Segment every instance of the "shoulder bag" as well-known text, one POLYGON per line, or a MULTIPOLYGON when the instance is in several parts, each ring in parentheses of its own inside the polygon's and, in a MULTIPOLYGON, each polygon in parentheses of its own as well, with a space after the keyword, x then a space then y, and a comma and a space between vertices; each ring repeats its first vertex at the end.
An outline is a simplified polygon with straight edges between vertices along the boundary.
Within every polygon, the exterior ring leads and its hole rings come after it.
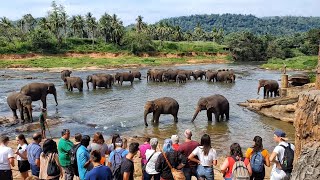
POLYGON ((186 180, 185 176, 183 172, 183 171, 175 169, 176 168, 173 168, 167 158, 165 153, 164 152, 162 153, 168 165, 171 170, 172 175, 174 180, 186 180))
POLYGON ((142 170, 145 171, 146 169, 146 167, 149 161, 156 152, 155 150, 154 153, 148 158, 147 163, 143 165, 142 170))
POLYGON ((48 176, 52 176, 54 177, 60 175, 60 169, 57 164, 56 161, 55 157, 55 153, 51 153, 51 154, 48 164, 47 170, 47 174, 48 176), (53 159, 52 157, 53 155, 53 159))

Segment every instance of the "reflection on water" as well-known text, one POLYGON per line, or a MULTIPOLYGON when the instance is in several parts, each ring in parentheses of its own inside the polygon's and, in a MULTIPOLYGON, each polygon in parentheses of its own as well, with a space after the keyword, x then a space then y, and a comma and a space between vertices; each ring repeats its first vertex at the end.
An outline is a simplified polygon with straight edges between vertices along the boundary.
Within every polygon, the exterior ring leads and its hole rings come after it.
MULTIPOLYGON (((6 74, 17 78, 0 78, 0 116, 12 116, 11 112, 7 106, 6 99, 8 92, 17 91, 24 85, 31 82, 51 82, 55 84, 57 89, 59 106, 55 106, 53 95, 48 95, 47 99, 49 116, 59 117, 64 121, 61 125, 50 129, 53 136, 59 136, 61 129, 66 128, 71 129, 72 134, 79 132, 85 134, 92 134, 96 131, 102 131, 106 137, 110 137, 112 133, 118 133, 133 136, 145 136, 156 137, 162 139, 168 138, 173 134, 179 134, 181 143, 183 140, 183 133, 185 129, 189 129, 193 131, 193 138, 199 140, 204 133, 210 134, 212 141, 212 146, 218 150, 218 153, 226 154, 226 151, 233 142, 238 142, 244 147, 251 147, 253 136, 258 135, 264 139, 264 146, 270 151, 275 145, 273 142, 273 133, 274 129, 280 128, 286 131, 290 139, 294 138, 294 129, 292 125, 284 122, 278 121, 274 119, 261 116, 237 105, 238 102, 242 102, 254 98, 262 98, 256 95, 257 85, 257 81, 262 78, 279 80, 280 73, 272 71, 257 70, 256 66, 246 65, 202 65, 200 66, 192 66, 178 67, 181 69, 216 69, 228 66, 236 71, 237 78, 235 84, 216 83, 201 81, 189 81, 185 84, 179 84, 171 82, 161 83, 146 82, 146 78, 141 81, 136 80, 133 86, 126 82, 122 87, 117 85, 110 89, 104 89, 88 90, 84 86, 84 93, 79 93, 75 88, 75 92, 68 92, 64 86, 59 73, 39 73, 16 71, 0 70, 0 74, 6 74), (208 122, 205 111, 200 112, 194 123, 191 123, 191 119, 195 110, 196 105, 199 98, 209 96, 215 94, 222 94, 230 101, 230 120, 222 122, 208 122), (161 115, 159 124, 152 125, 151 120, 152 113, 148 115, 149 127, 145 129, 143 121, 143 108, 146 101, 165 96, 171 97, 177 100, 180 106, 178 123, 174 123, 172 115, 161 115), (22 78, 26 76, 38 77, 38 79, 26 80, 22 78)), ((79 76, 84 79, 87 75, 103 71, 87 72, 78 72, 74 71, 72 76, 79 76)), ((38 117, 41 101, 33 103, 35 111, 33 117, 38 117)), ((1 132, 13 134, 15 127, 8 128, 0 127, 1 132)), ((147 69, 140 70, 145 77, 147 69)), ((107 73, 114 73, 114 71, 110 71, 107 73)))

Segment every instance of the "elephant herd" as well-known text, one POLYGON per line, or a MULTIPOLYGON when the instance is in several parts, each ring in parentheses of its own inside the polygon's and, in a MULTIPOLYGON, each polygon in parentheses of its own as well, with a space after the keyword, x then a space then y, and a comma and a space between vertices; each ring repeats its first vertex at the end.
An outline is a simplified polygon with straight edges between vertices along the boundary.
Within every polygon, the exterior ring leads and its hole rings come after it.
POLYGON ((199 80, 205 80, 215 82, 213 81, 220 82, 225 82, 234 83, 235 81, 235 77, 236 77, 234 72, 232 69, 210 70, 199 70, 191 71, 193 70, 169 69, 149 69, 147 73, 147 81, 160 82, 166 82, 173 81, 179 83, 185 83, 187 80, 191 80, 191 76, 195 80, 201 79, 199 80))

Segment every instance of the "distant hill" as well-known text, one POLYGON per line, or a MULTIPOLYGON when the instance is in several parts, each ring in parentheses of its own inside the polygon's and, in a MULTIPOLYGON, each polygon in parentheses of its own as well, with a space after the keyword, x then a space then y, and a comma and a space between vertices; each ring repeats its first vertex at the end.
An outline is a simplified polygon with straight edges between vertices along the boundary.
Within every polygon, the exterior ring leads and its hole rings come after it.
POLYGON ((263 34, 282 35, 286 35, 293 34, 299 32, 305 32, 311 29, 316 28, 320 28, 320 17, 303 17, 289 16, 277 17, 279 16, 271 17, 267 17, 259 18, 255 16, 251 15, 225 14, 220 15, 218 14, 212 14, 210 15, 196 15, 176 17, 161 20, 160 22, 166 22, 172 25, 181 27, 183 31, 193 31, 196 26, 197 26, 198 22, 205 31, 212 31, 213 27, 219 28, 223 28, 225 33, 228 33, 240 31, 249 31, 255 34, 263 34))

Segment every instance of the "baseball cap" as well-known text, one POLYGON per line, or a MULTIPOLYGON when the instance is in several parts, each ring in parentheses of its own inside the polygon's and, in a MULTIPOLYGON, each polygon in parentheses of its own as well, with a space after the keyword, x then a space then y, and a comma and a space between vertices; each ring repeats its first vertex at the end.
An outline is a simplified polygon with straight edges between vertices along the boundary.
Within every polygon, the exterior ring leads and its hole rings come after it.
POLYGON ((179 143, 179 139, 178 135, 172 135, 171 138, 173 144, 175 144, 179 143))
POLYGON ((192 133, 191 130, 187 129, 186 129, 184 133, 184 136, 189 139, 192 137, 192 133))
POLYGON ((289 139, 287 138, 286 137, 286 133, 279 129, 278 129, 274 131, 274 135, 275 135, 286 141, 287 140, 289 139))

